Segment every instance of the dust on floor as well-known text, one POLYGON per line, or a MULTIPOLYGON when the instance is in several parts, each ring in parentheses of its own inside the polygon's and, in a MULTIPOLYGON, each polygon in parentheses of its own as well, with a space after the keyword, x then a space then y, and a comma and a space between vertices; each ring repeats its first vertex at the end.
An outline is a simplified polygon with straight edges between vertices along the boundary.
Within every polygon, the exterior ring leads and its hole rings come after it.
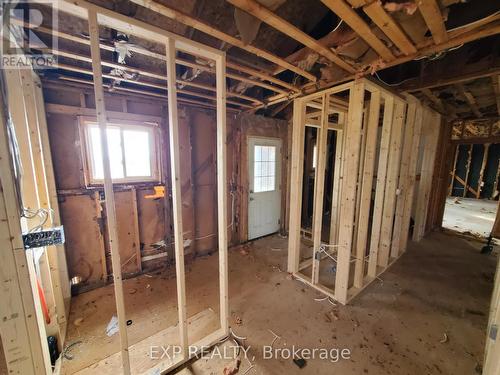
MULTIPOLYGON (((434 233, 419 243, 412 243, 407 253, 347 306, 334 306, 328 300, 314 301, 324 297, 296 280, 292 280, 286 272, 287 240, 274 235, 229 251, 230 325, 235 334, 245 338, 244 343, 248 351, 248 360, 240 352, 241 362, 238 374, 410 374, 470 374, 479 373, 482 360, 490 297, 492 289, 496 259, 495 255, 480 255, 481 243, 442 233, 434 233), (273 348, 329 349, 330 359, 310 359, 301 370, 291 359, 263 359, 263 347, 273 344, 273 348), (351 358, 335 361, 335 350, 349 349, 351 358)), ((135 321, 129 329, 129 338, 136 340, 157 330, 176 323, 175 300, 175 280, 164 275, 126 280, 125 290, 138 289, 127 297, 127 317, 135 321)), ((86 318, 75 327, 74 320, 83 316, 80 307, 103 291, 96 290, 74 298, 68 333, 68 343, 76 339, 85 341, 75 353, 74 361, 86 361, 77 353, 84 349, 95 356, 118 350, 118 342, 115 335, 113 344, 101 339, 114 305, 114 298, 103 298, 98 300, 95 316, 107 315, 100 319, 91 320, 90 332, 99 333, 101 338, 89 340, 82 328, 86 318)), ((196 260, 188 265, 187 284, 189 317, 208 307, 218 311, 217 255, 196 260)), ((179 370, 179 374, 222 374, 236 364, 231 360, 220 360, 216 355, 212 358, 202 358, 179 370)), ((227 340, 220 348, 233 346, 227 340)))
POLYGON ((498 201, 468 198, 448 197, 446 200, 445 210, 443 220, 443 227, 447 229, 462 233, 468 234, 479 237, 488 237, 492 229, 495 220, 498 203, 498 201))

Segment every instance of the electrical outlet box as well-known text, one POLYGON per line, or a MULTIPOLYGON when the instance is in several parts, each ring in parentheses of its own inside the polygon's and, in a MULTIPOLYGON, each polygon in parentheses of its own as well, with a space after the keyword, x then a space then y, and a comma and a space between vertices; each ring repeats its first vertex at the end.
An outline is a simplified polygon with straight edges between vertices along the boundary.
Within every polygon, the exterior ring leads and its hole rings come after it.
POLYGON ((23 234, 23 239, 24 247, 27 251, 27 249, 37 248, 54 245, 59 245, 65 242, 64 230, 63 226, 59 226, 46 230, 28 233, 23 234))

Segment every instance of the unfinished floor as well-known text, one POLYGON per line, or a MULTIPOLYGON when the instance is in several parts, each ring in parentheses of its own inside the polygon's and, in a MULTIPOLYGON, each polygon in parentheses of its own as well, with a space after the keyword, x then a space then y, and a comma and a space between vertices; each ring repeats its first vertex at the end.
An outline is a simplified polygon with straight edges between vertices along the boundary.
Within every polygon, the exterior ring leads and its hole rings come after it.
POLYGON ((488 237, 492 229, 495 219, 498 205, 498 201, 480 199, 447 197, 443 221, 443 228, 479 237, 488 237))
MULTIPOLYGON (((371 374, 474 374, 483 356, 485 332, 496 261, 496 255, 485 256, 479 253, 482 243, 443 233, 433 233, 419 243, 411 243, 408 252, 381 277, 360 294, 354 305, 334 306, 327 301, 315 302, 320 295, 296 280, 292 280, 286 271, 287 240, 277 236, 267 237, 233 249, 229 253, 231 316, 231 325, 234 333, 247 338, 245 344, 251 346, 250 357, 256 356, 249 374, 316 373, 371 374), (349 348, 353 358, 332 365, 329 361, 311 360, 302 371, 290 360, 262 360, 261 347, 274 341, 271 331, 280 336, 273 347, 297 346, 303 348, 349 348)), ((68 327, 67 344, 82 341, 69 350, 74 359, 66 362, 66 374, 116 352, 118 345, 117 337, 108 338, 105 333, 107 323, 114 310, 112 287, 108 286, 74 297, 68 327)), ((127 317, 134 323, 128 328, 131 344, 176 322, 175 281, 169 269, 161 272, 124 281, 127 317)), ((188 317, 208 309, 218 310, 218 297, 216 293, 217 256, 206 256, 187 265, 188 317)), ((201 359, 180 370, 182 374, 222 374, 223 369, 230 361, 201 359)), ((243 358, 239 373, 244 373, 251 365, 243 358)))

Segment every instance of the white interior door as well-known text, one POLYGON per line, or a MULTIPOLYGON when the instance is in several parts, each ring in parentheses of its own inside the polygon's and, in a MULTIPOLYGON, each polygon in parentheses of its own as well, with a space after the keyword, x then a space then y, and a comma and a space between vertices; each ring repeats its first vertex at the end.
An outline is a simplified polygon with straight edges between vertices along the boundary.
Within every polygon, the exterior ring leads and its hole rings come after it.
POLYGON ((248 141, 249 179, 248 226, 248 240, 264 236, 278 231, 280 227, 281 197, 280 175, 281 145, 281 140, 270 138, 250 137, 248 141))

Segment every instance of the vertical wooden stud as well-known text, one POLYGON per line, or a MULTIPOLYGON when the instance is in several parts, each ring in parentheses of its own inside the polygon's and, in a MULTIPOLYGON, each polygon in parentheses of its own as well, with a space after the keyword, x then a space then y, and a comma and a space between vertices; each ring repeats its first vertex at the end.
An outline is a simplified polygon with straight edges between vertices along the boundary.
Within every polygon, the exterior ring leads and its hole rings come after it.
POLYGON ((424 235, 430 196, 433 182, 432 180, 436 155, 437 143, 439 136, 439 132, 441 124, 441 117, 438 113, 426 108, 425 125, 426 125, 424 143, 424 150, 420 174, 420 179, 415 212, 415 222, 413 234, 413 241, 420 241, 424 235))
POLYGON ((415 127, 417 106, 419 103, 411 99, 408 105, 403 142, 403 147, 400 166, 398 192, 396 199, 396 205, 395 216, 390 254, 393 259, 398 256, 399 250, 400 238, 403 226, 402 223, 405 210, 406 200, 410 177, 409 168, 412 155, 419 153, 418 146, 414 148, 414 131, 415 127))
POLYGON ((97 15, 95 11, 89 9, 88 18, 92 61, 92 65, 94 80, 94 92, 97 118, 99 126, 101 138, 101 146, 103 158, 104 185, 107 220, 114 282, 114 286, 120 339, 120 344, 123 372, 126 375, 130 375, 130 366, 124 298, 118 237, 116 223, 115 203, 109 158, 109 153, 107 139, 107 119, 104 99, 99 38, 99 33, 97 15))
POLYGON ((347 301, 347 293, 349 280, 351 251, 353 236, 355 213, 356 190, 360 152, 360 142, 363 113, 360 109, 364 107, 364 100, 365 86, 364 81, 355 81, 350 89, 348 115, 346 128, 345 156, 344 166, 345 170, 342 187, 341 208, 339 231, 339 241, 335 287, 335 297, 341 303, 345 304, 347 301))
POLYGON ((300 98, 294 100, 293 116, 291 170, 290 203, 289 233, 288 260, 287 268, 288 272, 293 273, 298 272, 300 255, 300 241, 301 219, 302 195, 303 162, 304 154, 303 149, 304 145, 305 123, 305 109, 304 104, 300 98))
POLYGON ((378 257, 378 266, 387 267, 389 260, 390 247, 392 238, 392 232, 396 201, 396 192, 397 188, 402 145, 401 145, 406 104, 402 101, 396 101, 392 130, 391 142, 386 179, 387 177, 385 192, 383 211, 380 232, 380 247, 378 257))
POLYGON ((219 261, 220 287, 220 317, 221 327, 225 335, 229 334, 229 313, 228 290, 228 275, 227 220, 228 207, 227 204, 227 168, 226 164, 227 144, 226 113, 226 61, 225 56, 219 56, 216 60, 216 75, 217 123, 217 177, 218 217, 218 239, 219 261))
POLYGON ((380 231, 382 220, 387 171, 391 138, 392 136, 393 118, 395 106, 394 98, 391 96, 386 96, 384 102, 384 109, 382 131, 377 172, 375 198, 372 219, 372 230, 370 242, 370 248, 368 266, 368 276, 373 279, 377 274, 377 263, 380 239, 380 231))
POLYGON ((366 141, 363 168, 361 194, 357 232, 355 272, 354 277, 354 286, 361 289, 363 282, 365 266, 365 258, 367 243, 368 228, 370 215, 373 180, 376 153, 377 139, 381 99, 381 92, 373 92, 371 96, 366 134, 366 141))
POLYGON ((179 130, 178 115, 175 60, 176 56, 175 41, 169 38, 166 45, 168 96, 169 145, 171 160, 171 177, 173 220, 175 243, 174 242, 176 271, 179 328, 180 338, 180 344, 183 351, 183 357, 187 359, 188 353, 187 314, 185 283, 184 246, 182 215, 181 183, 180 174, 179 130))
POLYGON ((322 225, 323 215, 323 208, 326 161, 327 147, 328 131, 328 125, 329 95, 323 95, 322 99, 321 122, 321 126, 318 130, 317 143, 317 160, 315 177, 314 200, 314 205, 313 218, 314 222, 313 227, 313 252, 312 275, 312 280, 313 284, 317 284, 319 280, 319 269, 321 254, 319 251, 321 244, 322 225))

